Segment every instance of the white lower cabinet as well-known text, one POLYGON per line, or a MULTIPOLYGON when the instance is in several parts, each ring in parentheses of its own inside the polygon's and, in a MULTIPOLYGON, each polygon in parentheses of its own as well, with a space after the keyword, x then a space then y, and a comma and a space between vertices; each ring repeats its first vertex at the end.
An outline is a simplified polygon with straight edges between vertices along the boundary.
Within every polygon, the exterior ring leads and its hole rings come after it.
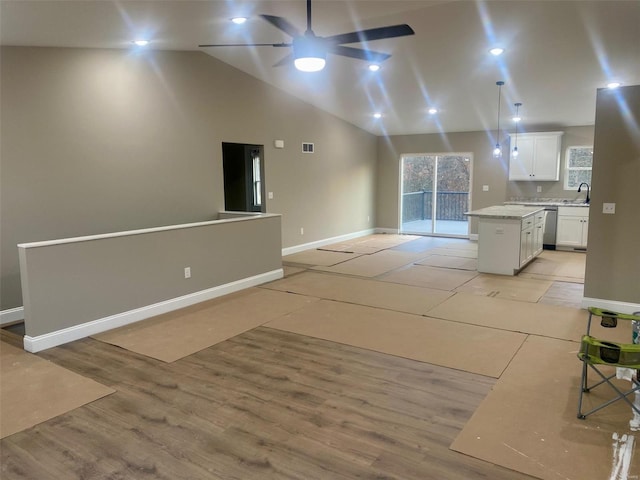
POLYGON ((556 246, 562 248, 577 248, 582 249, 587 247, 589 215, 589 207, 558 207, 556 246))

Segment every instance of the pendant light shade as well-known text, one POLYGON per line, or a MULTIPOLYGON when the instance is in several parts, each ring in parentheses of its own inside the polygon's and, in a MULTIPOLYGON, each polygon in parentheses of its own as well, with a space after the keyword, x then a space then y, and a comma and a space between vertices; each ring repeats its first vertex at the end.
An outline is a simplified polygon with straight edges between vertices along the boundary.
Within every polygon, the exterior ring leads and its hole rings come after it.
POLYGON ((496 144, 494 149, 493 154, 495 158, 500 158, 502 155, 502 151, 500 145, 500 120, 501 98, 501 89, 505 82, 503 81, 499 81, 495 83, 498 87, 498 105, 497 110, 498 114, 497 123, 497 127, 496 144))
POLYGON ((518 137, 518 123, 519 123, 521 119, 519 115, 519 109, 522 105, 522 103, 515 103, 514 105, 516 108, 516 114, 513 118, 513 120, 516 124, 515 127, 515 131, 514 146, 512 150, 512 156, 513 158, 517 158, 519 154, 517 143, 518 137))

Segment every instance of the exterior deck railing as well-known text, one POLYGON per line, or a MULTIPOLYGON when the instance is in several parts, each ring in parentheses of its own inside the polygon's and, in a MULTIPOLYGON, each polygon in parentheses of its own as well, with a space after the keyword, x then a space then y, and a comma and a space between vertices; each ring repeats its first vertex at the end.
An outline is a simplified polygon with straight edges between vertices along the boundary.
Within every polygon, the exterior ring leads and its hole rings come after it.
MULTIPOLYGON (((468 211, 469 203, 469 194, 466 192, 451 192, 443 191, 436 194, 436 219, 443 220, 466 221, 467 219, 463 212, 468 211)), ((433 191, 419 191, 403 194, 402 215, 403 222, 407 222, 421 220, 428 220, 432 218, 433 202, 433 191)))

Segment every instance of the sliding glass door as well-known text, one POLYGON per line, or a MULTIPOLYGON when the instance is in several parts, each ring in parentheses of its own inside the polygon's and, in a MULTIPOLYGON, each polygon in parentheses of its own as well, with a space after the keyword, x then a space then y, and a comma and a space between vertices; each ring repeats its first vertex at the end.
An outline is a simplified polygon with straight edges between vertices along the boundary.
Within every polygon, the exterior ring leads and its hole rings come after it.
POLYGON ((400 232, 408 234, 468 237, 468 219, 463 213, 469 210, 472 160, 471 153, 453 153, 451 154, 420 154, 402 155, 401 160, 401 182, 400 203, 401 207, 400 232))

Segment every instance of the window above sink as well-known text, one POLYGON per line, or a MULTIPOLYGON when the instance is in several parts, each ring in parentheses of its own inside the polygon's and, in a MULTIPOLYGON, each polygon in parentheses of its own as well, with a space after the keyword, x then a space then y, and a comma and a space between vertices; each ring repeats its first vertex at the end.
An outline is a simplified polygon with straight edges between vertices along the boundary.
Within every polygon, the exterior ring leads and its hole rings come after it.
POLYGON ((581 183, 591 184, 591 180, 593 153, 593 146, 572 146, 567 148, 565 156, 565 163, 564 186, 564 190, 577 190, 581 183))

